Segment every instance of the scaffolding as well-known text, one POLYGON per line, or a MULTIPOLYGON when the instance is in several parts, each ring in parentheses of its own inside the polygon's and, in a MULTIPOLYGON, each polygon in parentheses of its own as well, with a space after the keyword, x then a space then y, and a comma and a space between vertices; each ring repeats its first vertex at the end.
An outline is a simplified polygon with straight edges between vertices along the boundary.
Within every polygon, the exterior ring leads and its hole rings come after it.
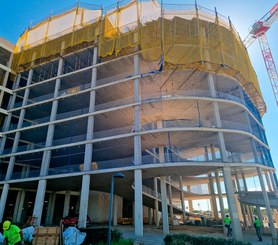
POLYGON ((16 47, 12 67, 17 72, 22 72, 59 56, 62 48, 64 53, 69 53, 94 44, 98 44, 99 57, 103 60, 123 54, 133 53, 139 49, 143 51, 149 50, 143 58, 147 61, 161 61, 167 68, 174 67, 178 69, 193 69, 232 76, 239 80, 245 90, 259 111, 262 116, 266 109, 261 93, 257 78, 245 48, 230 20, 214 12, 197 5, 193 7, 189 5, 178 5, 161 4, 156 1, 140 2, 136 0, 123 5, 110 6, 111 10, 105 10, 99 6, 89 9, 78 5, 74 8, 62 14, 52 17, 25 31, 18 41, 16 47), (70 20, 71 26, 60 25, 66 20, 70 20))

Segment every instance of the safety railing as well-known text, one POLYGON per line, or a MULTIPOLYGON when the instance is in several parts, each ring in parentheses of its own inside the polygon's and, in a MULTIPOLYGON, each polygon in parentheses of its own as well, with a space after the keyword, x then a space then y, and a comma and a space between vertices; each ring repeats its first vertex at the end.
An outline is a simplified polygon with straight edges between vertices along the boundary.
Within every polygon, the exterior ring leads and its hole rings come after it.
MULTIPOLYGON (((165 151, 164 156, 164 161, 160 163, 155 156, 151 155, 145 153, 142 157, 141 163, 142 165, 157 164, 168 164, 172 162, 178 162, 189 163, 193 165, 196 163, 207 162, 203 155, 199 155, 187 157, 183 155, 176 152, 165 151)), ((122 158, 116 159, 111 160, 99 161, 92 163, 92 170, 101 170, 119 168, 124 169, 127 167, 131 167, 135 166, 133 157, 126 158, 122 158)), ((49 168, 48 175, 55 175, 68 174, 75 173, 83 171, 83 161, 76 165, 76 159, 74 164, 73 164, 67 160, 65 161, 63 166, 57 167, 53 167, 49 168)), ((17 159, 17 163, 25 164, 25 166, 30 166, 31 170, 24 176, 22 176, 22 171, 14 172, 11 179, 20 179, 36 177, 40 177, 40 171, 39 166, 36 166, 36 169, 32 169, 32 164, 28 164, 33 160, 28 158, 21 162, 17 159)), ((0 181, 5 180, 5 174, 0 175, 0 181)), ((179 184, 175 181, 170 182, 179 188, 179 184)), ((246 164, 251 163, 251 161, 245 160, 241 161, 246 164)), ((211 161, 217 161, 221 162, 221 159, 214 160, 208 160, 211 161)), ((52 156, 53 159, 57 157, 59 158, 61 156, 52 156)), ((80 154, 84 154, 84 151, 81 150, 80 154)))
MULTIPOLYGON (((168 99, 177 97, 181 96, 186 97, 202 97, 213 98, 210 94, 210 92, 206 90, 182 90, 180 91, 159 92, 155 93, 143 94, 141 102, 144 103, 148 103, 149 101, 153 101, 161 99, 168 99)), ((101 104, 96 105, 95 109, 96 111, 103 110, 111 108, 118 106, 122 106, 128 104, 133 103, 134 99, 133 97, 127 97, 125 98, 101 104)), ((227 99, 225 100, 235 101, 242 104, 245 104, 244 100, 236 96, 225 93, 220 92, 216 94, 219 96, 215 98, 227 99)), ((75 111, 71 111, 71 112, 64 113, 59 115, 58 113, 57 118, 65 118, 70 117, 74 115, 79 115, 73 112, 75 111)), ((88 107, 80 109, 78 110, 83 112, 81 113, 85 113, 88 111, 88 107)), ((13 125, 12 125, 9 130, 15 129, 17 127, 13 125)), ((82 89, 86 89, 89 84, 86 84, 88 85, 82 87, 82 89)), ((261 121, 261 118, 255 117, 260 121, 261 121)), ((61 93, 66 93, 65 91, 61 91, 61 93)), ((254 114, 254 116, 259 116, 256 114, 254 114)), ((26 125, 30 126, 32 124, 28 125, 28 122, 26 125)), ((44 96, 45 99, 48 96, 44 96)), ((32 102, 36 101, 32 99, 32 102)), ((41 121, 45 122, 45 120, 41 121)), ((37 124, 36 121, 35 124, 37 124)), ((50 95, 49 98, 51 97, 50 95)))
MULTIPOLYGON (((197 127, 216 128, 214 121, 208 120, 191 120, 180 119, 176 120, 166 120, 162 121, 162 128, 178 128, 197 127)), ((134 128, 133 124, 128 126, 100 131, 94 132, 94 139, 100 139, 105 137, 114 136, 119 136, 123 134, 134 133, 134 128)), ((72 137, 69 132, 68 137, 58 139, 54 139, 52 143, 53 146, 56 146, 74 142, 81 142, 86 140, 86 134, 72 135, 72 137)), ((221 128, 226 129, 239 130, 243 131, 250 132, 249 127, 245 124, 237 122, 231 121, 221 120, 222 126, 221 128)), ((43 148, 47 142, 36 142, 36 143, 19 146, 17 152, 27 151, 31 149, 36 149, 43 148)), ((154 123, 149 123, 141 125, 141 131, 146 131, 150 130, 157 129, 157 125, 154 123)), ((204 156, 200 156, 196 159, 195 157, 188 160, 196 160, 200 161, 204 161, 204 156)), ((11 153, 12 148, 8 148, 4 150, 3 154, 11 153)), ((176 159, 175 155, 170 156, 174 159, 176 159)), ((25 124, 30 125, 30 122, 25 124)))

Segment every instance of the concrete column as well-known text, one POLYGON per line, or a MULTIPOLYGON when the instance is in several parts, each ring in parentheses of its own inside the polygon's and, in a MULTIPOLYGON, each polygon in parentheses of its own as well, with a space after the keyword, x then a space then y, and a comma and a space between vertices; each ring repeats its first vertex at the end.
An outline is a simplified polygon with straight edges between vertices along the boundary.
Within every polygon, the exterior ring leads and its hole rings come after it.
POLYGON ((20 223, 21 221, 22 223, 22 213, 24 208, 24 204, 26 193, 26 191, 25 190, 21 190, 21 196, 19 204, 19 206, 16 218, 16 222, 20 223))
MULTIPOLYGON (((245 206, 246 209, 249 222, 249 226, 252 226, 253 222, 253 211, 251 207, 252 206, 246 205, 245 206)), ((246 180, 245 175, 246 174, 242 173, 242 177, 244 188, 244 192, 248 192, 248 188, 246 180)))
POLYGON ((253 206, 248 205, 250 206, 248 206, 250 213, 251 223, 252 225, 254 221, 254 217, 253 206))
POLYGON ((159 225, 160 218, 159 215, 158 199, 159 198, 158 193, 157 178, 154 178, 154 190, 156 199, 155 200, 155 224, 157 228, 159 225))
POLYGON ((216 157, 215 150, 213 145, 210 145, 211 153, 213 162, 214 161, 215 162, 216 161, 216 157))
POLYGON ((236 196, 236 201, 238 212, 239 220, 242 221, 243 221, 243 218, 241 206, 239 200, 238 195, 234 195, 236 196))
POLYGON ((70 206, 70 197, 71 193, 68 189, 65 194, 65 197, 63 211, 63 217, 66 217, 68 215, 70 206))
POLYGON ((205 153, 204 155, 205 161, 209 161, 208 151, 208 147, 206 146, 204 147, 205 153))
MULTIPOLYGON (((15 156, 11 156, 9 160, 8 168, 6 173, 6 177, 5 180, 9 180, 12 176, 14 166, 16 158, 15 156)), ((21 132, 16 132, 15 135, 14 139, 11 153, 13 153, 17 152, 18 146, 20 140, 21 132)), ((23 125, 25 114, 26 109, 21 109, 20 111, 20 115, 18 120, 17 129, 21 129, 23 125)), ((30 91, 29 87, 28 89, 27 87, 24 93, 24 97, 23 99, 22 106, 24 106, 27 104, 30 91)), ((31 69, 28 74, 28 78, 27 81, 26 86, 28 86, 31 84, 33 76, 33 69, 31 69)))
POLYGON ((135 235, 138 236, 143 236, 143 210, 142 191, 142 171, 141 169, 139 170, 135 170, 134 173, 135 194, 135 218, 134 222, 135 226, 135 235))
POLYGON ((152 223, 152 210, 149 206, 148 208, 148 224, 151 225, 152 223))
POLYGON ((79 217, 78 228, 86 228, 87 214, 89 197, 90 185, 90 175, 85 174, 84 176, 83 174, 82 181, 81 191, 80 200, 79 213, 79 217))
MULTIPOLYGON (((134 191, 135 199, 135 218, 134 222, 135 226, 135 235, 138 236, 143 236, 143 210, 142 187, 142 170, 135 170, 134 173, 135 193, 134 191)), ((134 138, 134 164, 137 165, 141 165, 142 163, 141 137, 140 135, 135 135, 134 138)), ((138 105, 134 107, 134 131, 138 133, 141 129, 140 122, 140 106, 138 105)), ((134 79, 134 103, 137 103, 141 101, 140 94, 140 83, 139 79, 134 79)), ((137 53, 135 56, 134 54, 134 74, 135 76, 139 74, 139 57, 137 53)))
MULTIPOLYGON (((246 228, 248 228, 248 222, 246 218, 246 214, 244 206, 240 201, 240 207, 242 214, 244 223, 246 228)), ((239 179, 238 174, 234 175, 236 176, 237 188, 238 188, 239 196, 243 193, 242 192, 239 179)))
POLYGON ((239 179, 238 174, 235 174, 235 179, 238 193, 239 192, 240 194, 241 190, 240 183, 239 179))
MULTIPOLYGON (((82 184, 80 196, 81 196, 80 200, 79 211, 79 218, 78 227, 81 228, 86 227, 87 215, 88 209, 87 211, 89 198, 90 182, 90 175, 86 174, 85 173, 82 177, 82 184)), ((93 144, 89 143, 85 145, 84 166, 83 171, 85 172, 91 169, 93 153, 93 144)), ((92 140, 93 138, 94 124, 94 116, 89 116, 87 120, 87 125, 86 140, 92 140)), ((91 113, 95 111, 95 98, 96 94, 95 90, 91 90, 90 93, 89 109, 89 113, 91 113)), ((97 74, 97 69, 93 67, 92 72, 92 76, 91 81, 90 88, 94 88, 96 86, 97 74)), ((97 64, 97 54, 98 50, 97 47, 94 47, 93 56, 93 65, 97 64)))
POLYGON ((168 191, 169 195, 169 199, 170 211, 170 215, 172 224, 173 224, 173 220, 174 216, 173 212, 172 199, 172 192, 170 180, 170 176, 169 178, 168 191))
POLYGON ((224 205, 223 199, 221 186, 219 178, 219 173, 217 172, 215 172, 215 176, 217 188, 219 202, 221 213, 221 217, 223 229, 224 233, 225 233, 225 227, 224 220, 225 216, 224 205))
POLYGON ((213 213, 213 217, 217 219, 219 218, 218 215, 217 205, 215 191, 214 189, 213 178, 211 174, 209 174, 208 179, 209 179, 208 188, 209 192, 211 195, 211 200, 210 198, 211 203, 212 213, 213 213))
POLYGON ((273 191, 270 181, 269 177, 268 172, 265 172, 264 174, 266 179, 268 190, 269 191, 273 191))
MULTIPOLYGON (((45 194, 47 182, 45 179, 40 179, 39 182, 36 197, 36 199, 33 212, 33 216, 37 217, 36 221, 36 225, 39 226, 40 225, 43 208, 42 202, 43 204, 44 202, 45 194)), ((50 117, 50 122, 54 121, 56 118, 58 106, 58 101, 57 99, 60 87, 61 79, 56 79, 53 97, 55 99, 52 103, 52 105, 50 117)), ((51 151, 47 150, 43 152, 42 162, 41 165, 40 176, 45 176, 48 174, 49 166, 51 158, 51 151)), ((48 127, 46 139, 45 146, 46 147, 52 146, 55 127, 55 125, 51 123, 48 127)), ((62 73, 63 66, 64 62, 62 58, 60 58, 58 63, 58 67, 57 76, 61 75, 62 73)), ((62 48, 63 50, 63 45, 62 48)))
MULTIPOLYGON (((135 165, 141 164, 142 160, 141 153, 141 136, 139 135, 135 135, 134 138, 134 159, 135 165)), ((140 121, 140 106, 138 105, 136 106, 134 106, 134 130, 135 132, 139 132, 141 130, 140 121)), ((134 79, 134 103, 137 103, 141 101, 140 94, 140 83, 139 79, 134 79)), ((139 74, 139 58, 137 54, 134 57, 134 74, 135 76, 139 74)))
MULTIPOLYGON (((189 211, 191 213, 193 213, 194 209, 193 207, 193 203, 191 199, 188 199, 189 211)), ((191 187, 189 186, 187 186, 187 192, 191 192, 191 187)))
MULTIPOLYGON (((7 83, 10 71, 9 73, 9 71, 5 71, 4 78, 3 76, 2 82, 2 86, 6 88, 7 83)), ((2 108, 2 103, 4 95, 5 91, 4 93, 4 90, 0 90, 0 108, 2 108)), ((11 52, 11 54, 7 63, 7 67, 10 68, 11 66, 13 54, 11 52)))
POLYGON ((5 208, 7 198, 9 189, 9 184, 5 183, 2 190, 0 204, 0 220, 3 220, 3 216, 5 208))
POLYGON ((248 215, 246 210, 246 206, 241 203, 239 204, 241 204, 241 208, 243 216, 244 224, 246 228, 247 230, 249 226, 248 219, 248 215))
MULTIPOLYGON (((4 121, 3 128, 3 132, 9 131, 9 127, 11 122, 12 116, 12 112, 8 112, 8 116, 6 116, 4 121)), ((10 97, 7 109, 9 110, 14 108, 15 100, 16 102, 17 93, 14 92, 12 96, 13 97, 10 97)), ((7 137, 6 135, 3 135, 3 137, 0 137, 0 155, 2 155, 4 150, 7 137)), ((20 74, 17 76, 16 83, 13 84, 13 89, 15 89, 19 87, 20 82, 21 78, 21 74, 20 74)))
POLYGON ((277 234, 276 235, 276 230, 274 225, 274 221, 272 215, 272 214, 268 197, 266 190, 264 180, 263 182, 262 172, 260 167, 257 167, 258 176, 259 178, 262 191, 265 204, 268 217, 268 221, 270 226, 271 234, 272 232, 272 237, 276 238, 277 234))
POLYGON ((179 182, 179 186, 181 190, 180 193, 181 205, 183 212, 183 222, 185 219, 185 205, 184 200, 185 202, 184 197, 183 186, 182 177, 182 176, 179 176, 178 178, 179 182))
MULTIPOLYGON (((168 213, 168 205, 167 200, 166 181, 166 176, 161 176, 160 179, 161 198, 162 214, 163 232, 164 235, 169 234, 169 230, 168 213)), ((164 163, 165 161, 164 147, 160 145, 159 150, 159 159, 160 163, 164 163)), ((157 121, 157 128, 162 128, 162 121, 157 121)))
POLYGON ((21 217, 23 209, 23 207, 25 196, 25 190, 19 190, 17 194, 16 204, 15 205, 15 209, 13 215, 13 222, 15 222, 20 223, 21 221, 21 217))
POLYGON ((248 190, 247 184, 246 180, 245 175, 246 174, 242 173, 242 178, 244 186, 244 191, 247 192, 248 190))
POLYGON ((169 234, 169 230, 168 215, 167 195, 166 192, 166 178, 165 176, 161 176, 160 178, 161 194, 162 212, 163 231, 164 236, 165 235, 169 234))
POLYGON ((248 226, 251 227, 252 227, 253 222, 253 218, 250 210, 250 206, 249 205, 245 205, 246 213, 247 211, 248 222, 248 226))
MULTIPOLYGON (((58 97, 60 88, 61 80, 62 79, 57 79, 56 78, 54 91, 53 98, 55 99, 52 103, 51 113, 49 122, 52 122, 56 120, 57 113, 58 107, 58 101, 56 98, 58 97)), ((45 177, 48 173, 49 166, 51 158, 51 151, 47 150, 43 152, 43 155, 41 169, 40 175, 45 177)), ((45 147, 49 147, 52 146, 53 142, 54 133, 55 129, 55 125, 53 124, 49 124, 46 138, 45 147)), ((63 71, 63 67, 64 61, 61 57, 59 60, 58 67, 57 76, 61 75, 63 71)))
POLYGON ((274 177, 274 172, 270 172, 270 177, 274 192, 278 192, 278 190, 274 177))
MULTIPOLYGON (((224 162, 228 162, 228 160, 225 142, 224 136, 223 132, 219 132, 217 133, 218 137, 218 141, 221 155, 223 163, 224 162)), ((214 117, 217 129, 218 128, 222 128, 222 125, 220 116, 219 107, 217 102, 213 101, 213 107, 214 117)), ((210 91, 210 93, 212 97, 217 97, 216 94, 216 93, 213 74, 208 74, 208 83, 210 91)))
POLYGON ((229 206, 229 210, 231 218, 232 223, 231 221, 233 232, 233 237, 237 240, 242 241, 243 239, 243 237, 240 224, 236 202, 235 191, 234 193, 233 187, 231 171, 230 167, 223 167, 223 175, 225 186, 228 204, 229 206))
POLYGON ((16 222, 16 217, 18 212, 20 200, 21 198, 21 193, 22 193, 20 189, 18 192, 17 190, 17 195, 16 199, 15 206, 13 214, 13 218, 12 221, 15 222, 16 222))
POLYGON ((53 221, 54 210, 56 197, 56 193, 54 192, 49 195, 49 199, 47 211, 46 218, 46 225, 52 225, 53 221))
MULTIPOLYGON (((4 184, 3 189, 1 194, 0 207, 0 221, 1 219, 2 221, 5 208, 8 193, 9 189, 9 184, 4 184)), ((5 180, 9 180, 11 178, 14 166, 15 160, 16 159, 13 155, 12 157, 10 157, 7 171, 5 180)), ((20 137, 20 132, 16 132, 12 148, 12 153, 16 152, 17 150, 20 137)), ((3 131, 8 131, 9 127, 12 117, 12 113, 8 113, 8 117, 5 119, 3 131)), ((25 109, 20 110, 20 115, 18 123, 17 128, 18 129, 22 127, 23 121, 25 114, 25 109)), ((15 106, 14 105, 16 98, 16 93, 14 93, 11 99, 10 99, 8 108, 11 109, 15 106)), ((29 95, 29 89, 26 89, 24 95, 22 106, 26 105, 29 95)), ((4 136, 1 140, 1 147, 0 151, 2 155, 5 146, 6 138, 8 137, 4 136)), ((29 72, 27 82, 27 86, 31 84, 33 74, 33 70, 32 68, 29 72)), ((20 74, 17 78, 16 85, 14 86, 18 86, 20 82, 21 76, 20 74)))
POLYGON ((45 179, 43 179, 39 181, 37 194, 36 195, 35 203, 33 213, 33 217, 35 217, 35 218, 34 222, 35 226, 39 226, 41 223, 42 212, 43 208, 45 193, 47 182, 45 179))

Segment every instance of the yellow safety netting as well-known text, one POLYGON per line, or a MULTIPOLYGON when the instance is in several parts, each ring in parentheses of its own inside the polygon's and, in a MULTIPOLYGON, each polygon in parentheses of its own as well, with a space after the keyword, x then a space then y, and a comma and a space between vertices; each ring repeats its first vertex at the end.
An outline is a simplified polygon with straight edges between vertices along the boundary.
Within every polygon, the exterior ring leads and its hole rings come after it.
MULTIPOLYGON (((45 58, 49 59, 61 53, 62 49, 75 48, 80 44, 92 42, 97 43, 99 50, 99 56, 104 58, 113 55, 121 55, 124 50, 127 53, 136 51, 133 47, 144 51, 149 50, 142 53, 144 59, 148 61, 159 60, 163 58, 167 68, 171 66, 177 66, 181 69, 188 69, 188 68, 217 73, 231 75, 237 78, 245 89, 262 115, 266 110, 256 75, 251 64, 249 57, 245 48, 231 24, 217 18, 219 17, 197 10, 174 10, 164 9, 155 1, 144 2, 140 3, 134 1, 124 6, 116 8, 86 24, 82 20, 77 26, 75 21, 71 31, 61 35, 52 37, 45 36, 42 41, 35 43, 28 43, 28 37, 32 31, 32 29, 26 31, 21 37, 18 42, 15 52, 12 66, 15 71, 20 72, 29 68, 41 62, 45 58)), ((78 9, 71 11, 76 11, 76 15, 82 15, 82 11, 78 9)))

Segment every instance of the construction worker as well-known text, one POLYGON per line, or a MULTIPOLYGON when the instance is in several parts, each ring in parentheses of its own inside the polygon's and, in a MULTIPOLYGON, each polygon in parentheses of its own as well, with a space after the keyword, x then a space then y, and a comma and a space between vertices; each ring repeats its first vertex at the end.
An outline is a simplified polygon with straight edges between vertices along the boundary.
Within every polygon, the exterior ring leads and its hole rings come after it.
POLYGON ((258 237, 259 241, 262 241, 261 228, 261 223, 260 218, 259 220, 256 216, 254 222, 254 224, 255 230, 256 228, 256 233, 258 237))
POLYGON ((231 224, 231 220, 228 214, 227 214, 225 218, 224 217, 224 222, 225 226, 227 229, 227 236, 229 236, 227 237, 232 236, 232 230, 230 226, 231 224))
POLYGON ((11 224, 11 222, 10 221, 6 221, 3 223, 4 243, 2 244, 7 245, 24 245, 23 234, 21 230, 18 226, 11 224))

